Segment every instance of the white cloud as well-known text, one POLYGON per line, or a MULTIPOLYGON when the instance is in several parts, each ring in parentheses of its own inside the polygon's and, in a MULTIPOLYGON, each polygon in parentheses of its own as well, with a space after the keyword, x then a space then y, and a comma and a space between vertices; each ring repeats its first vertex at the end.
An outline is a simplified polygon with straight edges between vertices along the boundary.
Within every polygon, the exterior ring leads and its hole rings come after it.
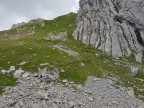
POLYGON ((72 12, 77 12, 79 7, 79 0, 74 0, 74 4, 72 8, 71 9, 72 12))
POLYGON ((14 24, 22 22, 26 22, 32 19, 38 18, 51 19, 52 19, 58 16, 66 14, 70 12, 77 12, 79 5, 78 4, 79 0, 0 0, 0 30, 8 29, 14 24))

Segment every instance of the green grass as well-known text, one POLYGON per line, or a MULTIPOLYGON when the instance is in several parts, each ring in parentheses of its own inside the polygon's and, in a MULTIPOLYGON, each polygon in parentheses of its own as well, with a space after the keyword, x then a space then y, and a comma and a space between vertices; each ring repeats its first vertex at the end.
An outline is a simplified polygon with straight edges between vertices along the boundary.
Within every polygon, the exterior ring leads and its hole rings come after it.
POLYGON ((16 79, 14 79, 12 75, 6 75, 0 74, 0 95, 2 93, 5 86, 15 86, 16 84, 16 79))
MULTIPOLYGON (((136 65, 140 65, 134 62, 133 63, 133 58, 126 62, 123 59, 119 60, 120 65, 116 64, 117 63, 114 58, 105 54, 101 51, 82 44, 80 41, 73 40, 72 33, 76 27, 75 22, 76 18, 76 14, 72 13, 70 13, 70 14, 62 16, 50 21, 45 21, 45 26, 43 27, 38 26, 38 25, 30 25, 28 24, 24 26, 20 27, 21 28, 27 28, 29 30, 34 30, 35 32, 36 33, 16 40, 9 40, 1 41, 0 44, 0 68, 4 69, 8 69, 11 66, 15 66, 17 69, 21 67, 22 69, 33 72, 37 72, 38 69, 42 63, 47 63, 51 64, 47 67, 56 67, 60 69, 61 70, 65 70, 65 72, 61 72, 60 75, 60 79, 67 79, 74 82, 84 84, 85 80, 86 80, 87 76, 91 75, 99 77, 117 78, 117 82, 127 87, 132 87, 136 90, 136 95, 140 94, 144 94, 138 89, 144 89, 143 86, 143 82, 142 82, 137 78, 144 79, 144 75, 141 68, 136 77, 132 77, 129 75, 130 71, 130 66, 129 68, 128 64, 136 65), (43 37, 48 36, 49 33, 55 33, 64 32, 65 30, 68 34, 67 40, 63 42, 59 41, 49 41, 43 40, 43 37), (79 53, 79 57, 72 57, 68 56, 68 54, 60 51, 56 49, 53 49, 53 45, 58 44, 56 43, 60 43, 65 46, 74 51, 79 53), (29 63, 23 66, 19 66, 18 64, 24 61, 29 61, 29 63), (95 53, 101 54, 100 55, 100 57, 96 57, 95 53), (81 67, 81 63, 85 63, 85 67, 81 67), (103 62, 108 61, 107 64, 103 62), (10 64, 7 63, 10 61, 10 64), (36 28, 32 29, 34 27, 33 26, 36 28)), ((4 84, 0 85, 0 91, 2 91, 3 87, 12 85, 11 86, 15 85, 15 79, 13 79, 11 75, 6 75, 4 76, 0 75, 0 78, 5 78, 5 80, 0 80, 5 82, 6 83, 0 82, 4 84)), ((14 34, 10 36, 12 36, 16 34, 16 32, 11 32, 15 30, 15 29, 13 30, 0 32, 0 36, 4 33, 10 32, 9 34, 14 34)), ((28 33, 26 30, 21 29, 21 35, 28 33)), ((144 66, 143 63, 142 66, 144 66)))

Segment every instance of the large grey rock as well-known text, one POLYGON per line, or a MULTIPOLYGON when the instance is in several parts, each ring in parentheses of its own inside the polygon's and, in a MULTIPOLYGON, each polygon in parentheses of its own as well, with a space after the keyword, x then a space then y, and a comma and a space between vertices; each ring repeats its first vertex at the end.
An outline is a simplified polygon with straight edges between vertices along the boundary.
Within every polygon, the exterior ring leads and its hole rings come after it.
POLYGON ((22 77, 22 76, 25 72, 22 70, 16 70, 14 74, 14 78, 18 78, 22 77))
POLYGON ((135 55, 136 61, 141 62, 142 62, 142 58, 143 56, 142 52, 144 44, 144 1, 142 0, 80 0, 80 9, 78 13, 77 23, 77 27, 73 34, 74 38, 77 39, 81 40, 84 44, 90 45, 95 48, 97 48, 101 50, 114 57, 124 57, 122 56, 128 57, 133 54, 135 55))

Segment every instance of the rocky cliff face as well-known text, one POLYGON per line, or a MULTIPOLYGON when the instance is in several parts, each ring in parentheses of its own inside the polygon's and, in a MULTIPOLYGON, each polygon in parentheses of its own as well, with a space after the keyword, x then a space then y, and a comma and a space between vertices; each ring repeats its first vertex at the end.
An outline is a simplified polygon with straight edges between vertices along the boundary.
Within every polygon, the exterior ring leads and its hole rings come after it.
POLYGON ((83 40, 82 41, 83 43, 99 49, 114 57, 124 57, 122 56, 128 57, 132 55, 135 55, 136 61, 142 62, 144 41, 144 1, 142 0, 80 0, 80 9, 78 13, 77 24, 77 28, 74 32, 73 35, 75 39, 83 40))

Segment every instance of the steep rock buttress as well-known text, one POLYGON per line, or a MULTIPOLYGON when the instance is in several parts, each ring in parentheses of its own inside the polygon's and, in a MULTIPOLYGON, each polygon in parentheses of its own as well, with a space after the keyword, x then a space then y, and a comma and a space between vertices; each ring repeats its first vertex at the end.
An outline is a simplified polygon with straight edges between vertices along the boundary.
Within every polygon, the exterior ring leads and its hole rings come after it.
POLYGON ((136 59, 136 61, 141 62, 142 62, 143 53, 144 41, 144 1, 142 0, 80 0, 80 8, 78 14, 77 23, 77 27, 73 34, 74 38, 80 40, 85 44, 99 49, 114 57, 128 57, 132 55, 134 55, 136 59))

